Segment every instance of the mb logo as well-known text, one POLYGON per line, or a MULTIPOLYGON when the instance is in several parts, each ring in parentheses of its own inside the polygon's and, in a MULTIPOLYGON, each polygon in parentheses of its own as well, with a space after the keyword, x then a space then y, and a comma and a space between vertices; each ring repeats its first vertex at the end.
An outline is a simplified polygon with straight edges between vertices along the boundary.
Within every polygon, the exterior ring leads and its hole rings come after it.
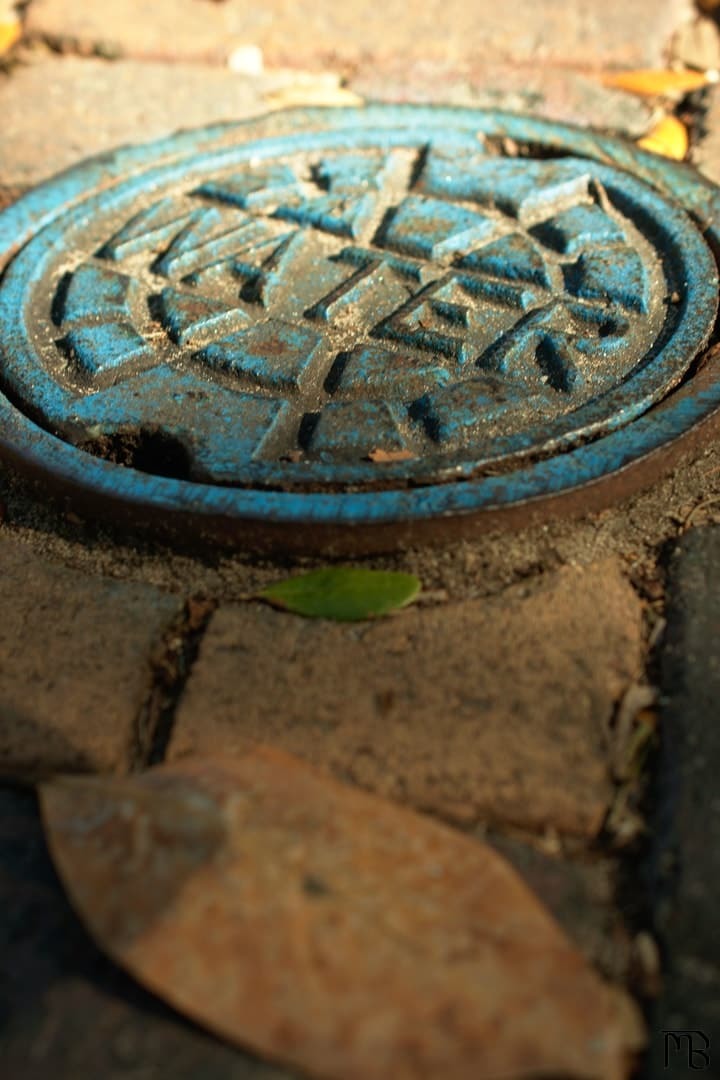
POLYGON ((710 1062, 709 1050, 710 1046, 710 1040, 702 1031, 685 1029, 664 1030, 664 1068, 669 1068, 672 1059, 677 1060, 677 1055, 681 1055, 688 1068, 692 1070, 704 1070, 709 1068, 710 1062))

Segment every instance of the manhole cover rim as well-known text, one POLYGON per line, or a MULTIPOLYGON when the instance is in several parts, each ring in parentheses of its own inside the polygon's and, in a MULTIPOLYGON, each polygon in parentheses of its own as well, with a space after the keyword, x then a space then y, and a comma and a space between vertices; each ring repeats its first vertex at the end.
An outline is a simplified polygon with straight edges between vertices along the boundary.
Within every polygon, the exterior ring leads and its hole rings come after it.
MULTIPOLYGON (((569 508, 578 509, 578 501, 589 488, 604 490, 603 506, 612 500, 614 487, 634 473, 646 478, 648 461, 652 463, 651 479, 660 474, 666 460, 696 430, 700 435, 710 420, 720 419, 720 353, 715 351, 696 380, 703 385, 695 392, 683 386, 671 404, 664 402, 641 417, 629 428, 614 432, 597 444, 589 444, 505 476, 390 491, 307 495, 285 492, 223 488, 155 476, 121 468, 90 455, 79 455, 75 448, 48 435, 0 397, 0 445, 4 458, 33 479, 57 484, 59 497, 72 492, 87 507, 101 503, 115 519, 127 519, 138 526, 150 521, 162 531, 164 513, 174 528, 185 515, 209 526, 207 535, 234 541, 242 538, 244 526, 268 527, 268 539, 278 525, 324 529, 349 528, 347 551, 354 550, 352 532, 358 531, 363 546, 373 528, 416 524, 433 526, 451 518, 484 518, 491 528, 494 514, 566 501, 569 508), (87 487, 89 470, 94 487, 87 487)), ((307 546, 299 534, 287 546, 302 551, 307 546)), ((634 489, 623 482, 620 494, 624 497, 634 489)), ((308 537, 309 549, 315 549, 313 533, 308 537)))
POLYGON ((340 129, 350 123, 358 128, 403 126, 411 123, 443 130, 453 124, 468 134, 479 133, 487 137, 544 143, 548 148, 577 155, 624 170, 673 200, 691 215, 702 230, 720 237, 712 224, 720 215, 720 188, 689 166, 643 150, 627 140, 593 129, 514 112, 457 106, 370 103, 359 107, 294 107, 234 122, 183 130, 157 140, 127 145, 88 157, 32 187, 10 206, 0 212, 0 271, 32 235, 74 206, 99 191, 108 190, 132 174, 140 176, 150 168, 185 157, 190 153, 212 153, 231 140, 247 142, 255 138, 280 137, 294 132, 302 122, 317 131, 340 129), (147 166, 149 156, 155 164, 147 166))
MULTIPOLYGON (((693 315, 681 317, 681 326, 649 362, 572 412, 572 429, 568 429, 564 417, 525 428, 513 437, 496 440, 492 455, 482 461, 466 450, 455 451, 442 465, 428 466, 421 461, 413 470, 402 464, 383 464, 381 481, 383 486, 419 483, 443 483, 475 476, 501 462, 517 460, 530 453, 556 453, 630 423, 674 388, 706 343, 717 311, 717 268, 701 236, 682 209, 662 196, 657 211, 666 240, 688 273, 682 307, 693 315), (628 402, 625 388, 632 386, 634 398, 628 402)), ((33 235, 7 268, 0 299, 11 321, 23 310, 23 291, 29 281, 38 280, 46 263, 67 236, 87 218, 132 204, 136 187, 145 188, 148 171, 114 185, 112 192, 93 193, 33 235)), ((312 494, 337 485, 367 485, 369 491, 380 490, 367 483, 369 468, 351 467, 324 470, 315 466, 294 465, 291 476, 284 476, 278 465, 250 465, 238 486, 266 488, 282 485, 293 492, 312 494)), ((338 133, 323 133, 251 141, 249 152, 253 158, 271 159, 296 149, 326 150, 338 133)), ((149 170, 159 191, 177 177, 190 178, 194 184, 218 166, 218 157, 205 154, 196 167, 184 157, 169 164, 153 163, 149 170)), ((22 338, 13 343, 20 354, 8 367, 34 369, 33 334, 20 315, 22 338)), ((657 194, 645 183, 627 175, 627 195, 639 198, 657 194)), ((597 176, 610 189, 617 173, 601 164, 597 176)), ((49 378, 40 370, 36 374, 39 401, 49 378)), ((235 147, 219 150, 219 161, 234 159, 235 147)), ((394 146, 395 129, 388 128, 386 134, 394 146)), ((376 133, 368 131, 368 142, 372 143, 376 133)))
MULTIPOLYGON (((655 423, 655 409, 626 427, 599 440, 507 475, 403 490, 304 494, 217 487, 141 474, 79 452, 36 426, 2 397, 0 413, 4 422, 0 440, 6 455, 20 465, 75 487, 93 487, 92 495, 105 502, 217 519, 242 526, 242 522, 303 525, 372 526, 437 517, 465 515, 569 493, 592 481, 607 480, 679 438, 720 407, 720 375, 714 362, 705 373, 703 390, 694 395, 690 386, 663 403, 661 427, 655 423)), ((644 182, 653 177, 666 199, 672 187, 674 200, 696 218, 707 219, 720 205, 717 190, 689 170, 638 151, 619 140, 529 117, 465 110, 403 106, 393 110, 396 124, 400 113, 406 123, 408 115, 440 125, 461 116, 467 126, 496 133, 502 127, 515 137, 530 131, 539 142, 544 134, 556 149, 577 153, 580 141, 583 156, 622 168, 640 161, 644 182)), ((85 162, 34 190, 0 216, 0 265, 18 246, 7 241, 40 220, 47 226, 53 219, 52 200, 74 189, 92 197, 84 183, 90 173, 105 169, 105 185, 123 181, 129 163, 149 158, 154 149, 168 157, 182 156, 199 133, 189 132, 179 137, 116 152, 108 169, 108 155, 85 162)), ((362 110, 312 110, 310 115, 334 129, 359 118, 365 127, 378 122, 377 106, 362 110)), ((254 132, 266 122, 280 123, 277 115, 204 132, 208 144, 233 137, 254 138, 254 132)), ((280 119, 291 129, 305 110, 294 110, 280 119)), ((718 234, 711 225, 705 233, 717 246, 718 234)), ((381 107, 383 122, 392 127, 386 107, 381 107)), ((69 210, 66 198, 60 212, 69 210)))

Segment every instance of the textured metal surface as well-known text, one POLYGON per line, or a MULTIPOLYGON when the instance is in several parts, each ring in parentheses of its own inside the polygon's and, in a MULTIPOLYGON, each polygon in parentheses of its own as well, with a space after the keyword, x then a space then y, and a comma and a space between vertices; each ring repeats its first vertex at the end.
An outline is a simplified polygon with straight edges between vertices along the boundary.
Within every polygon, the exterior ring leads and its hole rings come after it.
POLYGON ((307 526, 307 546, 316 546, 322 525, 353 532, 473 513, 563 493, 615 472, 673 441, 715 408, 720 392, 712 377, 697 394, 675 391, 710 338, 717 310, 717 270, 710 246, 718 195, 689 171, 639 152, 625 143, 526 118, 462 110, 378 107, 281 114, 248 125, 199 131, 92 161, 38 189, 0 217, 0 258, 8 263, 0 289, 1 443, 9 456, 67 488, 140 516, 153 511, 248 538, 253 526, 307 526))

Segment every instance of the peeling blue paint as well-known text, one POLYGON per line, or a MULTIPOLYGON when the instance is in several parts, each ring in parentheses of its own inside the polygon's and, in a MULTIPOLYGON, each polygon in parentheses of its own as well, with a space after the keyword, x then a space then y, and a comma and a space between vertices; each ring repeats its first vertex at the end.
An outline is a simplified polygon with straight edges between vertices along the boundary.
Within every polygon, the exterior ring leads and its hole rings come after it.
POLYGON ((102 501, 238 522, 276 522, 300 525, 380 525, 476 512, 547 497, 608 476, 677 438, 720 406, 720 382, 706 376, 700 392, 672 393, 710 337, 717 308, 717 270, 701 229, 717 244, 718 192, 694 173, 614 139, 525 117, 453 109, 373 106, 363 110, 309 110, 193 133, 104 156, 39 187, 0 216, 0 263, 8 262, 0 290, 0 452, 53 478, 90 490, 102 501), (187 473, 174 479, 101 459, 106 441, 150 433, 174 439, 187 457, 187 473), (498 157, 493 138, 528 144, 528 157, 498 157))

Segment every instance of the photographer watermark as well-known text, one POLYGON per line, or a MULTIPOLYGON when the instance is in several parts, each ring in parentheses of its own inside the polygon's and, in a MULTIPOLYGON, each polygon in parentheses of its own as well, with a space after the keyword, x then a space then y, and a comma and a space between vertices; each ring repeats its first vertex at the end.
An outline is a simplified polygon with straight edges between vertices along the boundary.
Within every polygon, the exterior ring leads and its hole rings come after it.
POLYGON ((710 1041, 707 1035, 700 1030, 686 1029, 662 1030, 664 1041, 664 1068, 669 1068, 671 1064, 677 1064, 681 1059, 689 1070, 704 1070, 710 1067, 710 1041))

